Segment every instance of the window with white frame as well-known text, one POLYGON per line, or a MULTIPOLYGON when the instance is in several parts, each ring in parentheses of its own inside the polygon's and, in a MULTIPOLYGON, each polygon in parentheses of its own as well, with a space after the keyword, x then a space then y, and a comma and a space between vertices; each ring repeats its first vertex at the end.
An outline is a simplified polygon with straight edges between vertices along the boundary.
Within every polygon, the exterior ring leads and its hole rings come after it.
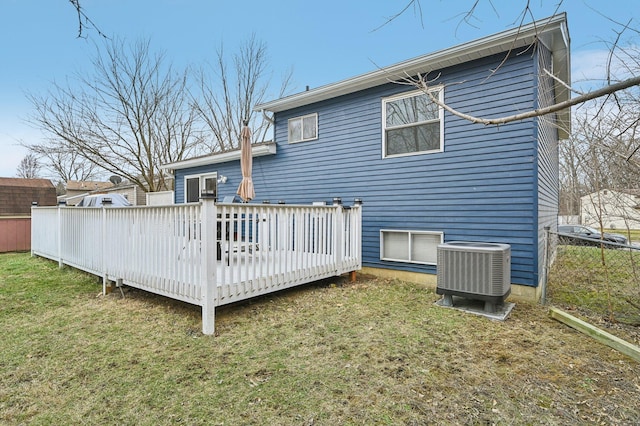
POLYGON ((209 195, 217 199, 217 173, 207 173, 209 174, 191 175, 185 176, 184 181, 184 199, 185 203, 198 202, 203 191, 205 191, 209 195))
POLYGON ((437 263, 437 246, 443 242, 443 232, 427 231, 395 230, 380 230, 380 258, 383 260, 436 265, 437 263))
POLYGON ((382 103, 383 121, 383 158, 390 157, 443 151, 444 119, 443 109, 433 102, 431 95, 443 102, 445 90, 441 87, 430 89, 430 95, 419 90, 383 99, 382 103))
POLYGON ((293 118, 288 120, 288 142, 291 143, 299 142, 317 139, 318 131, 318 113, 293 118))

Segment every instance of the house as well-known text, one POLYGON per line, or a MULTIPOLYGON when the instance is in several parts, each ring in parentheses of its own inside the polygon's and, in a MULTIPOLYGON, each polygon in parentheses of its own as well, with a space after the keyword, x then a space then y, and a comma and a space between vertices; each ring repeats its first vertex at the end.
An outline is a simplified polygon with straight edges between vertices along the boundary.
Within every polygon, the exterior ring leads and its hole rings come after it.
POLYGON ((41 206, 56 206, 56 190, 50 180, 44 179, 0 178, 0 252, 30 250, 31 230, 31 207, 35 203, 41 206))
POLYGON ((56 206, 56 191, 50 179, 0 178, 0 216, 30 216, 33 203, 36 203, 41 206, 56 206))
POLYGON ((147 201, 146 192, 140 188, 137 184, 131 183, 119 183, 121 184, 114 185, 97 192, 107 194, 111 194, 115 193, 123 195, 132 205, 137 206, 146 205, 147 201))
POLYGON ((604 189, 581 197, 580 223, 584 225, 599 228, 601 222, 604 228, 621 230, 632 229, 640 229, 640 190, 630 190, 616 191, 608 189, 604 189))
MULTIPOLYGON (((569 111, 493 126, 472 123, 440 108, 421 90, 394 82, 406 76, 425 75, 432 81, 430 93, 455 109, 478 117, 502 117, 567 100, 570 94, 560 82, 570 82, 570 54, 566 15, 562 13, 533 23, 419 57, 335 83, 257 105, 254 110, 274 116, 274 142, 253 145, 253 179, 258 203, 266 201, 290 204, 328 202, 338 196, 346 205, 357 197, 363 200, 362 256, 363 271, 436 285, 437 247, 441 242, 465 240, 511 244, 512 296, 537 300, 544 269, 545 226, 557 227, 558 203, 558 140, 569 136, 569 111)), ((162 166, 175 176, 175 203, 195 202, 204 188, 213 189, 220 200, 235 194, 241 179, 238 150, 189 159, 162 166)))
POLYGON ((137 185, 132 183, 121 183, 115 184, 111 182, 91 181, 67 181, 66 194, 57 198, 60 201, 64 200, 68 206, 76 206, 86 195, 95 194, 108 194, 115 193, 123 195, 133 206, 146 205, 146 192, 137 185))
POLYGON ((64 201, 70 206, 78 204, 84 196, 96 191, 101 191, 113 186, 113 183, 100 181, 79 181, 69 180, 66 184, 66 193, 62 196, 58 197, 58 201, 64 201))

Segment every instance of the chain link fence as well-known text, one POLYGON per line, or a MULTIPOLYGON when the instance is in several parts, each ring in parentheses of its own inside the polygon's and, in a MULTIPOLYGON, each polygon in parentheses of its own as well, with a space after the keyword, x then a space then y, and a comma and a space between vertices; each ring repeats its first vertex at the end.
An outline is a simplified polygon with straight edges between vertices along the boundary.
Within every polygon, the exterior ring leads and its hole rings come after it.
POLYGON ((607 234, 598 234, 592 238, 581 236, 573 233, 554 232, 547 230, 545 265, 547 281, 543 293, 543 302, 574 314, 599 327, 607 328, 611 333, 635 344, 640 344, 640 245, 631 243, 625 238, 623 244, 619 236, 607 234))

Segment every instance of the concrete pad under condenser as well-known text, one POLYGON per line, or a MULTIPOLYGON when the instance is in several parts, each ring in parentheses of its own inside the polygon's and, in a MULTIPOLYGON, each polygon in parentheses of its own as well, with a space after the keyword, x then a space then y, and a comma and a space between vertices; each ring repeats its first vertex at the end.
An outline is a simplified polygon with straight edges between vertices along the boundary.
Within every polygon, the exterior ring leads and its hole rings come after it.
POLYGON ((486 312, 484 308, 485 302, 481 300, 470 299, 457 296, 452 296, 453 302, 453 306, 447 306, 444 302, 444 297, 435 302, 436 305, 447 308, 455 309, 467 313, 483 316, 494 320, 503 321, 506 319, 515 305, 515 303, 507 302, 495 305, 495 312, 491 313, 486 312))

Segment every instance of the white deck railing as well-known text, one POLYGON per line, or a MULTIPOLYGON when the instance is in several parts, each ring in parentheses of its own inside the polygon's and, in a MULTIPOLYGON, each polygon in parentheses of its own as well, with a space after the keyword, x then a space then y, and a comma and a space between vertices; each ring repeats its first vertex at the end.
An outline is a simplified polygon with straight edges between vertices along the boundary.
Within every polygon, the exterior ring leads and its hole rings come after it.
POLYGON ((38 207, 32 209, 32 253, 101 276, 105 287, 110 280, 197 305, 203 307, 203 333, 213 334, 215 307, 294 286, 361 269, 361 207, 288 205, 224 204, 205 199, 201 203, 165 206, 120 208, 38 207))

